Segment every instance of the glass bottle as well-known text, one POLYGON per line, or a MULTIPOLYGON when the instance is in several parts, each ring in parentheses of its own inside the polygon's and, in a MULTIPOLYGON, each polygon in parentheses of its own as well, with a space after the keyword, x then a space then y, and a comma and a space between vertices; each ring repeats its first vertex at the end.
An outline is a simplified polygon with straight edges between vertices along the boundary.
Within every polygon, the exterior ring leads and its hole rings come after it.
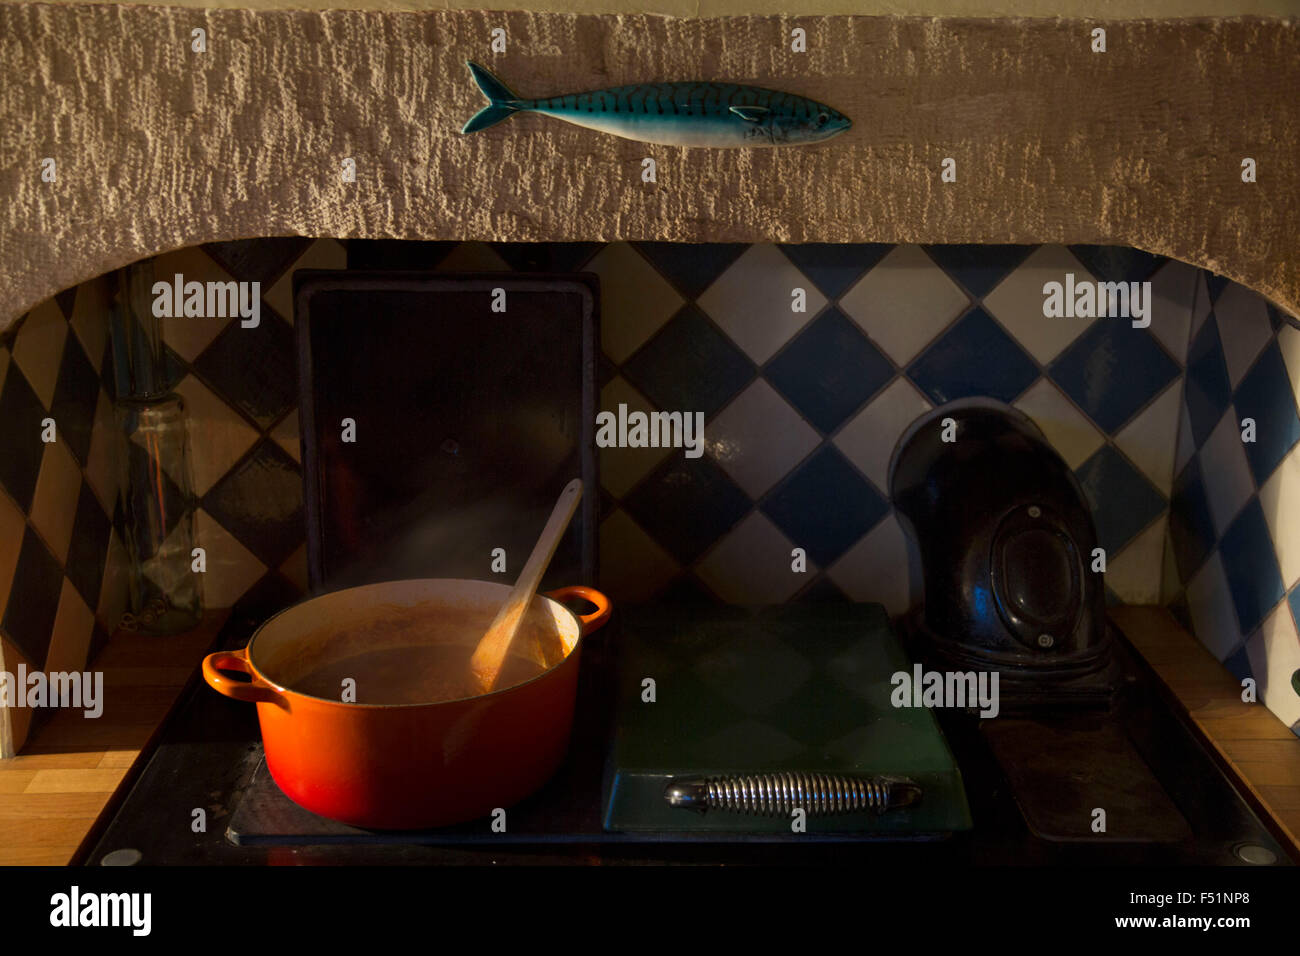
POLYGON ((119 529, 130 560, 128 611, 119 625, 148 634, 174 634, 195 627, 202 614, 201 573, 195 570, 194 513, 196 506, 190 462, 187 415, 182 397, 170 390, 166 372, 161 323, 152 310, 153 267, 150 259, 119 270, 112 326, 114 369, 117 399, 113 405, 118 434, 117 455, 121 508, 119 529))

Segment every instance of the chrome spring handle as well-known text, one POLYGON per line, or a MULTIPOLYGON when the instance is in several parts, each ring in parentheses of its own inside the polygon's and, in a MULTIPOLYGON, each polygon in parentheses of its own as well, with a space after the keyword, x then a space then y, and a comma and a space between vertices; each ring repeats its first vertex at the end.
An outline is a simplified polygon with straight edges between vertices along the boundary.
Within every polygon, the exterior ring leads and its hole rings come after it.
POLYGON ((884 776, 857 776, 808 772, 785 773, 679 778, 672 779, 665 790, 665 799, 671 806, 705 812, 712 810, 763 816, 788 816, 796 809, 801 809, 809 816, 826 816, 872 810, 879 814, 887 810, 916 804, 920 801, 921 789, 907 778, 884 776))

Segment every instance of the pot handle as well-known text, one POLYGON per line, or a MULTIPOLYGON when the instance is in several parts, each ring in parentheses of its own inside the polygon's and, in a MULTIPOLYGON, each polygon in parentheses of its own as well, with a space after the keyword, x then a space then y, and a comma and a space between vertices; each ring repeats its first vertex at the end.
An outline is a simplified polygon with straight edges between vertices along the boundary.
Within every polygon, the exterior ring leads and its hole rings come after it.
POLYGON ((220 693, 236 700, 248 702, 272 702, 280 700, 280 694, 272 685, 253 673, 247 657, 247 648, 236 651, 220 651, 207 655, 202 662, 203 677, 211 687, 220 693), (235 681, 220 675, 221 669, 249 674, 252 683, 235 681))
POLYGON ((609 598, 596 589, 583 586, 569 586, 545 593, 545 596, 562 603, 576 596, 596 605, 596 610, 586 615, 578 615, 584 636, 597 630, 609 620, 612 612, 612 606, 609 598))

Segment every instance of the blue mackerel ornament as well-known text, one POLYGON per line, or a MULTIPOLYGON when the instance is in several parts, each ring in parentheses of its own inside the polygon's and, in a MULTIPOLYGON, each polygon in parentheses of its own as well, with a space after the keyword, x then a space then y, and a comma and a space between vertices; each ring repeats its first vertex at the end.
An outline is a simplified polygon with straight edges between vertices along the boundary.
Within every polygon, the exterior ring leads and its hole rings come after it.
POLYGON ((536 99, 521 99, 488 69, 468 61, 469 72, 490 103, 473 116, 461 131, 466 134, 488 128, 520 112, 540 113, 586 128, 637 141, 674 146, 728 148, 801 145, 825 141, 851 128, 851 120, 827 105, 789 93, 757 87, 717 82, 683 82, 631 85, 536 99))

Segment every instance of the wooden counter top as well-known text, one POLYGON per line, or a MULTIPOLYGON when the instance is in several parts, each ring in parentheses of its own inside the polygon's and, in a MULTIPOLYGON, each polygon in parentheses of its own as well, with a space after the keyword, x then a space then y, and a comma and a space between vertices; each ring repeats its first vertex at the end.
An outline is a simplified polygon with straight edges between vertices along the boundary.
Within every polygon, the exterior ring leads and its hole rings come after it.
POLYGON ((68 863, 160 725, 215 638, 229 611, 208 611, 198 629, 173 637, 150 637, 118 631, 90 667, 105 674, 105 712, 97 719, 86 719, 80 711, 60 711, 40 726, 18 756, 0 761, 0 865, 63 865, 68 863))

